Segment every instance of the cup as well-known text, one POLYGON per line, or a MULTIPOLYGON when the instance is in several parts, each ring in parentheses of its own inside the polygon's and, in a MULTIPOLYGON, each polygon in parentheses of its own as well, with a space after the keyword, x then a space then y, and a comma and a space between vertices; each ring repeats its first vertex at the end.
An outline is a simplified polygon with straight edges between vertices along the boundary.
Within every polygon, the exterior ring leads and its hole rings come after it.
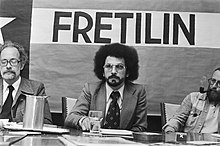
POLYGON ((44 112, 45 100, 48 97, 46 96, 40 96, 26 95, 26 99, 25 112, 23 120, 23 126, 24 128, 33 129, 43 129, 44 112))
POLYGON ((100 134, 100 132, 101 122, 103 118, 102 117, 102 111, 100 111, 90 110, 89 112, 89 116, 88 114, 90 121, 90 133, 96 134, 100 134))

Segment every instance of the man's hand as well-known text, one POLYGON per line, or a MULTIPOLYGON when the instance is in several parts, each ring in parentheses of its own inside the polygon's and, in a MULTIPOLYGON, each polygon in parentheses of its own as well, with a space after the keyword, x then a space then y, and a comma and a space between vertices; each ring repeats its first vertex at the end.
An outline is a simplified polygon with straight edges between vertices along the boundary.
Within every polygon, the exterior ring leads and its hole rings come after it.
POLYGON ((165 133, 175 132, 175 129, 173 127, 169 126, 167 126, 164 130, 165 133))
POLYGON ((90 122, 89 117, 85 117, 81 122, 81 124, 80 125, 83 131, 89 131, 90 129, 90 122))

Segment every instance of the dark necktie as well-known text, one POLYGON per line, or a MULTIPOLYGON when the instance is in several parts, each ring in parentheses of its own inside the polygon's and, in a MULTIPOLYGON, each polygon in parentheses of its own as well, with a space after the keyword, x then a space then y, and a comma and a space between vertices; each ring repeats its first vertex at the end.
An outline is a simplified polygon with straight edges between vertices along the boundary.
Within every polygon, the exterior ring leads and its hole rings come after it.
POLYGON ((105 122, 103 128, 111 129, 115 129, 119 128, 120 122, 120 109, 118 104, 117 101, 120 96, 120 95, 119 91, 113 91, 110 96, 111 99, 112 97, 112 101, 111 102, 107 113, 105 122))
POLYGON ((14 89, 15 88, 11 85, 9 85, 8 88, 9 88, 9 92, 6 100, 2 108, 1 114, 0 115, 0 119, 9 119, 10 122, 12 120, 11 113, 11 108, 13 101, 12 93, 14 89))

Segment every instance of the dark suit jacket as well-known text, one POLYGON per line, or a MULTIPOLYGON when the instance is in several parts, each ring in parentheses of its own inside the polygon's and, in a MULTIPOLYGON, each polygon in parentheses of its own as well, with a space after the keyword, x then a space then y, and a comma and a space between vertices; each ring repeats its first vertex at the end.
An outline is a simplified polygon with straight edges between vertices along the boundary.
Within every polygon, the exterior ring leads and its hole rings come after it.
MULTIPOLYGON (((143 85, 134 84, 130 82, 126 82, 124 90, 123 97, 122 107, 120 119, 120 129, 125 129, 135 131, 146 131, 147 125, 147 110, 146 93, 145 89, 143 85)), ((103 121, 105 121, 106 105, 106 92, 105 83, 97 82, 95 83, 86 83, 81 94, 72 110, 65 120, 65 126, 76 127, 74 128, 79 128, 78 121, 79 123, 79 119, 83 117, 88 115, 89 110, 98 110, 102 111, 103 115, 103 121)), ((102 127, 104 122, 102 122, 102 127)))
MULTIPOLYGON (((21 78, 21 82, 19 86, 18 90, 15 97, 13 101, 11 112, 12 116, 12 121, 17 122, 22 122, 23 120, 24 113, 25 109, 25 102, 26 98, 27 97, 23 96, 22 92, 27 94, 29 95, 42 96, 46 95, 45 90, 44 84, 36 81, 30 80, 23 78, 21 78)), ((49 107, 49 104, 47 100, 46 100, 45 104, 44 123, 51 124, 52 124, 52 119, 49 107)), ((3 104, 2 102, 3 100, 3 81, 4 80, 0 79, 0 112, 1 112, 3 104)))

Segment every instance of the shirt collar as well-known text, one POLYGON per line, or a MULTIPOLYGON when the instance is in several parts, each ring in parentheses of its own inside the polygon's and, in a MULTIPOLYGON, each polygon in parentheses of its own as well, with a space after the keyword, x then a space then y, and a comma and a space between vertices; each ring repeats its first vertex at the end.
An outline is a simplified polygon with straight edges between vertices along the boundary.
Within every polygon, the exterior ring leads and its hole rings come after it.
MULTIPOLYGON (((17 91, 21 82, 21 78, 19 75, 19 79, 11 85, 13 86, 15 91, 17 91)), ((8 88, 9 84, 4 80, 3 81, 3 91, 5 92, 8 88)))
MULTIPOLYGON (((111 91, 114 91, 107 83, 106 81, 106 93, 107 97, 106 95, 106 101, 108 101, 111 93, 113 92, 111 91)), ((118 91, 119 91, 120 95, 119 99, 120 97, 122 101, 123 97, 124 85, 122 87, 117 90, 118 91)))

